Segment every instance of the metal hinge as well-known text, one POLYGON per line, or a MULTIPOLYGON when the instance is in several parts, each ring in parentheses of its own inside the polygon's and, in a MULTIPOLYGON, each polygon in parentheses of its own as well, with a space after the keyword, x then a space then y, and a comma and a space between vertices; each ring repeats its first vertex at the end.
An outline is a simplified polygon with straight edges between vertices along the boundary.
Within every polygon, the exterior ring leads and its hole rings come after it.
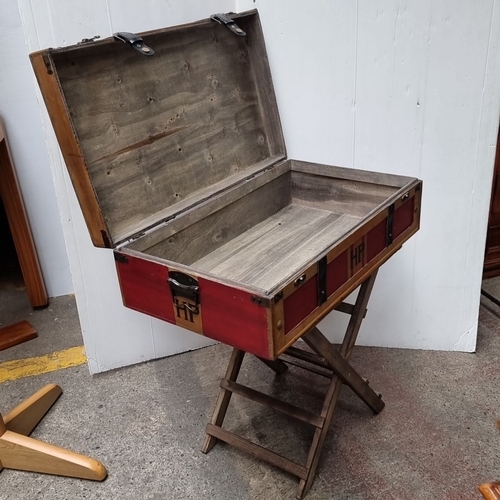
POLYGON ((113 34, 114 38, 127 44, 127 43, 131 45, 134 49, 143 55, 147 56, 151 56, 155 53, 153 49, 147 45, 145 43, 141 37, 133 33, 125 32, 118 32, 113 34))
POLYGON ((114 252, 114 257, 115 261, 120 263, 127 264, 129 263, 129 260, 127 256, 123 254, 116 252, 114 252))
POLYGON ((50 59, 48 54, 46 53, 45 52, 42 56, 42 58, 48 74, 51 75, 53 74, 53 69, 51 59, 50 59))
POLYGON ((224 25, 232 31, 235 35, 240 36, 246 36, 246 32, 243 31, 235 22, 235 21, 226 14, 218 13, 219 14, 214 14, 210 16, 210 20, 217 22, 222 25, 224 25))
POLYGON ((269 299, 256 296, 252 295, 251 297, 251 301, 262 307, 264 307, 269 308, 271 305, 271 300, 269 299))
POLYGON ((96 35, 90 38, 84 38, 76 45, 92 42, 96 41, 95 40, 100 38, 100 35, 96 35))

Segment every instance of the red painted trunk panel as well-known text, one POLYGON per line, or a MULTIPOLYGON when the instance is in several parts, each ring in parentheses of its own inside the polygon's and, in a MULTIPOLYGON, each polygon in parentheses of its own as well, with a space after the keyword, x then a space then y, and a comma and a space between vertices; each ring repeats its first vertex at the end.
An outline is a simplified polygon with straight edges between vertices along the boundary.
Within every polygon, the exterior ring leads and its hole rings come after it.
POLYGON ((268 309, 251 301, 251 295, 247 292, 215 282, 200 278, 199 282, 200 290, 200 302, 202 309, 204 334, 209 337, 245 351, 266 358, 270 358, 267 315, 268 309))
POLYGON ((285 335, 290 331, 318 306, 317 280, 315 274, 315 276, 299 287, 297 290, 284 300, 284 331, 285 335))
POLYGON ((128 263, 116 261, 116 264, 121 286, 123 301, 125 306, 169 322, 175 323, 174 311, 172 304, 172 296, 167 282, 168 276, 168 267, 144 259, 128 256, 127 255, 128 263))
POLYGON ((402 205, 394 212, 394 220, 393 237, 394 239, 401 235, 404 231, 410 227, 413 222, 414 216, 414 208, 415 198, 413 197, 408 200, 402 205))
MULTIPOLYGON (((203 334, 208 337, 265 358, 270 358, 267 315, 268 309, 251 301, 251 294, 237 289, 201 278, 199 277, 200 299, 203 334)), ((171 323, 176 324, 172 295, 168 283, 168 266, 135 257, 127 256, 128 262, 116 262, 122 292, 123 300, 125 306, 171 323)))
POLYGON ((374 258, 381 252, 386 248, 387 238, 387 219, 385 219, 368 232, 367 241, 367 262, 370 262, 374 258))
POLYGON ((338 290, 348 279, 348 260, 347 256, 348 252, 346 250, 329 263, 327 267, 327 295, 328 297, 338 290))

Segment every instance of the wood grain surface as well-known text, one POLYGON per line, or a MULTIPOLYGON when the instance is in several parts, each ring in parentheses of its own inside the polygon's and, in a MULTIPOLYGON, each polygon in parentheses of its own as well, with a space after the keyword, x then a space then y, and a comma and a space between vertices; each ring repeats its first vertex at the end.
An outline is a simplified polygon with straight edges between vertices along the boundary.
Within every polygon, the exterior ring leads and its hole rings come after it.
MULTIPOLYGON (((8 145, 4 127, 0 121, 0 196, 4 206, 7 218, 19 261, 29 300, 32 307, 41 308, 48 306, 48 298, 43 277, 22 196, 8 145)), ((29 138, 26 138, 27 148, 29 144, 29 138)))
POLYGON ((0 329, 0 351, 29 340, 33 339, 37 337, 37 333, 30 323, 24 320, 0 329))
POLYGON ((202 190, 275 155, 284 156, 285 150, 267 60, 260 54, 250 54, 256 50, 262 50, 262 35, 257 14, 251 14, 239 19, 241 26, 248 34, 246 38, 236 36, 216 23, 206 21, 170 30, 161 30, 145 35, 145 42, 155 50, 154 57, 143 57, 124 43, 111 41, 52 51, 53 67, 59 81, 67 110, 101 209, 113 241, 134 231, 130 228, 141 227, 142 221, 202 190))
POLYGON ((291 275, 295 274, 307 263, 310 258, 324 250, 333 242, 341 237, 359 221, 358 217, 336 214, 329 211, 291 204, 220 248, 194 263, 193 267, 222 277, 268 290, 291 275))

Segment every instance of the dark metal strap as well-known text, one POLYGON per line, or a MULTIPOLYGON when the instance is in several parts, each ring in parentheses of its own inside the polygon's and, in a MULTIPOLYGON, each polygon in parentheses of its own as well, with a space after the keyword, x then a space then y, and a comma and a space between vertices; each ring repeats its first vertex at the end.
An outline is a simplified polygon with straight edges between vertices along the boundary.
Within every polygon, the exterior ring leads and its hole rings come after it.
POLYGON ((227 15, 222 13, 210 15, 210 19, 226 26, 235 34, 239 36, 246 36, 246 32, 245 32, 236 24, 234 20, 227 15))
POLYGON ((393 240, 394 218, 394 214, 395 208, 394 204, 393 204, 389 206, 388 210, 388 214, 386 230, 386 246, 388 246, 392 244, 393 240))
POLYGON ((317 278, 317 286, 318 302, 318 306, 320 306, 327 301, 327 257, 325 256, 318 261, 317 278))
POLYGON ((118 32, 113 34, 113 37, 116 39, 129 44, 136 50, 143 55, 147 56, 151 56, 155 53, 153 49, 145 44, 142 38, 134 33, 124 32, 118 32))

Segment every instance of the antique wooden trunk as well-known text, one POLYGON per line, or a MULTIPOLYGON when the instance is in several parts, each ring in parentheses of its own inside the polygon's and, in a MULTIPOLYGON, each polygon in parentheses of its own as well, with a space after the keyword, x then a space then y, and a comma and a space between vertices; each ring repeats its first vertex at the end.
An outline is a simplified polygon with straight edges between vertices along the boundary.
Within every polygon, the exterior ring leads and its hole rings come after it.
POLYGON ((94 245, 113 249, 125 306, 268 359, 274 359, 335 307, 418 230, 422 184, 418 179, 288 160, 258 14, 254 11, 200 22, 145 33, 135 37, 129 34, 31 54, 31 60, 94 245))

